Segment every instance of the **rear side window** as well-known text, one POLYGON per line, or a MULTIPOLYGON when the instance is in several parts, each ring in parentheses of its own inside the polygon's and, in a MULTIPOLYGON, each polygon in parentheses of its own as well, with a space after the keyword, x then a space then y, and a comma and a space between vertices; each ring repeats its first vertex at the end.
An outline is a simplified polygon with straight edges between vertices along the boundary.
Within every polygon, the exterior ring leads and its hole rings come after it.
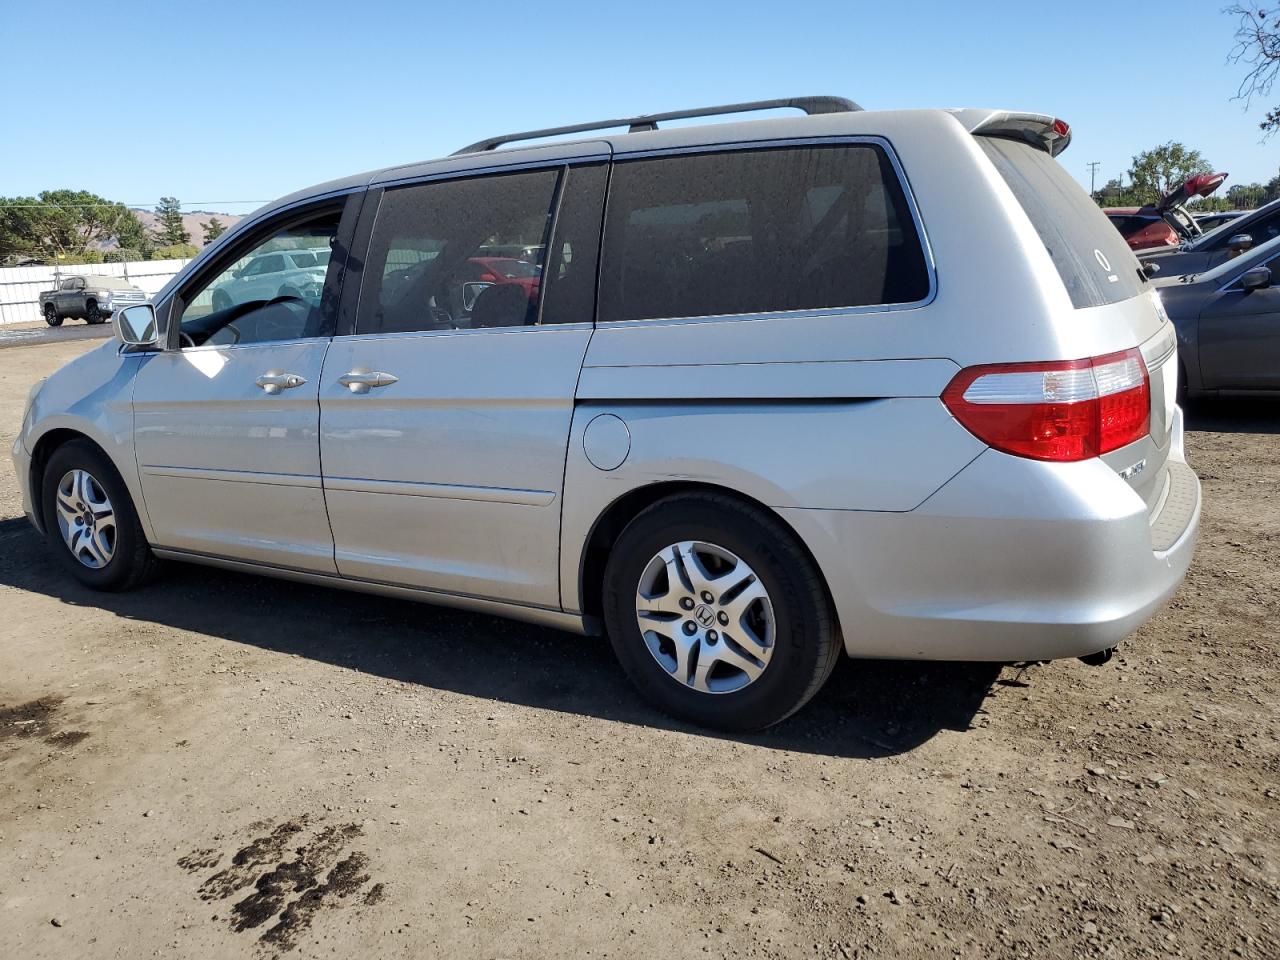
POLYGON ((1098 207, 1057 161, 1045 152, 1021 141, 994 137, 978 137, 979 144, 1009 186, 1043 242, 1076 308, 1094 307, 1129 299, 1143 292, 1148 287, 1136 259, 1123 238, 1098 207))
POLYGON ((614 167, 606 216, 599 313, 600 321, 726 315, 911 303, 929 296, 929 276, 923 248, 898 177, 884 150, 872 143, 729 151, 624 161, 614 167))

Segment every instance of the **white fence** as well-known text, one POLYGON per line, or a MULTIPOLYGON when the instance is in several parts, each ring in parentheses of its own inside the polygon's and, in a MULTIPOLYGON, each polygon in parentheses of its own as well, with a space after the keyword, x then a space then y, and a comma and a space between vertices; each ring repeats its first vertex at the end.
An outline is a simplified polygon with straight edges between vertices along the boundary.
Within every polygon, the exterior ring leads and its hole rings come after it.
POLYGON ((39 266, 0 268, 0 325, 4 324, 37 321, 42 318, 38 302, 39 293, 55 289, 62 280, 70 276, 88 275, 124 277, 152 297, 189 261, 185 259, 57 266, 39 266))

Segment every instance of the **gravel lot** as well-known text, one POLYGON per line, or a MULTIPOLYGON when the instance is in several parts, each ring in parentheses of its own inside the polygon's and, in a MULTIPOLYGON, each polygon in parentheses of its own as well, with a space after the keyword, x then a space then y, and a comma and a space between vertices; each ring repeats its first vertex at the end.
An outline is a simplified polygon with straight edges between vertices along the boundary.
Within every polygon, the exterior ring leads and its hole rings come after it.
MULTIPOLYGON (((1180 594, 1102 669, 1068 661, 1025 668, 846 661, 809 709, 760 737, 721 738, 666 721, 637 701, 603 643, 470 614, 178 565, 157 583, 131 595, 93 595, 61 576, 21 514, 12 477, 0 471, 0 957, 291 956, 449 957, 1280 957, 1280 767, 1276 620, 1280 615, 1280 407, 1252 401, 1195 410, 1187 445, 1207 491, 1201 546, 1180 594)), ((0 350, 0 441, 8 451, 29 383, 93 344, 71 342, 0 350)))

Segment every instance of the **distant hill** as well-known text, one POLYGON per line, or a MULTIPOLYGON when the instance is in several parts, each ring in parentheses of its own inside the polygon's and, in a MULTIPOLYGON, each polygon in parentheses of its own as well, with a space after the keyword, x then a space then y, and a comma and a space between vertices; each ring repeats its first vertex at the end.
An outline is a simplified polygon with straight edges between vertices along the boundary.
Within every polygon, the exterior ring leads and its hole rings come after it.
MULTIPOLYGON (((243 219, 243 215, 202 211, 183 212, 183 227, 191 236, 190 242, 199 249, 205 245, 202 224, 214 216, 228 229, 243 219)), ((134 208, 133 212, 145 228, 154 232, 159 226, 158 218, 150 211, 134 208)))

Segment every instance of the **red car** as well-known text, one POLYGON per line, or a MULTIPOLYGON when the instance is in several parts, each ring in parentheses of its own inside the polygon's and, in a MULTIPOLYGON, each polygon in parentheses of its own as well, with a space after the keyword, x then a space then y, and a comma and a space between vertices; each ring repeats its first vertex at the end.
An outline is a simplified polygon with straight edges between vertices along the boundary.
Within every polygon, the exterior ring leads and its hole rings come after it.
POLYGON ((1201 235, 1203 231, 1183 204, 1194 197, 1205 197, 1215 191, 1229 175, 1225 172, 1195 175, 1180 186, 1162 197, 1158 203, 1140 207, 1105 208, 1104 212, 1126 240, 1131 249, 1140 250, 1172 246, 1201 235))
POLYGON ((515 258, 497 257, 471 257, 463 266, 454 277, 455 282, 468 283, 517 284, 524 287, 530 299, 536 298, 540 283, 540 269, 536 264, 515 258))

